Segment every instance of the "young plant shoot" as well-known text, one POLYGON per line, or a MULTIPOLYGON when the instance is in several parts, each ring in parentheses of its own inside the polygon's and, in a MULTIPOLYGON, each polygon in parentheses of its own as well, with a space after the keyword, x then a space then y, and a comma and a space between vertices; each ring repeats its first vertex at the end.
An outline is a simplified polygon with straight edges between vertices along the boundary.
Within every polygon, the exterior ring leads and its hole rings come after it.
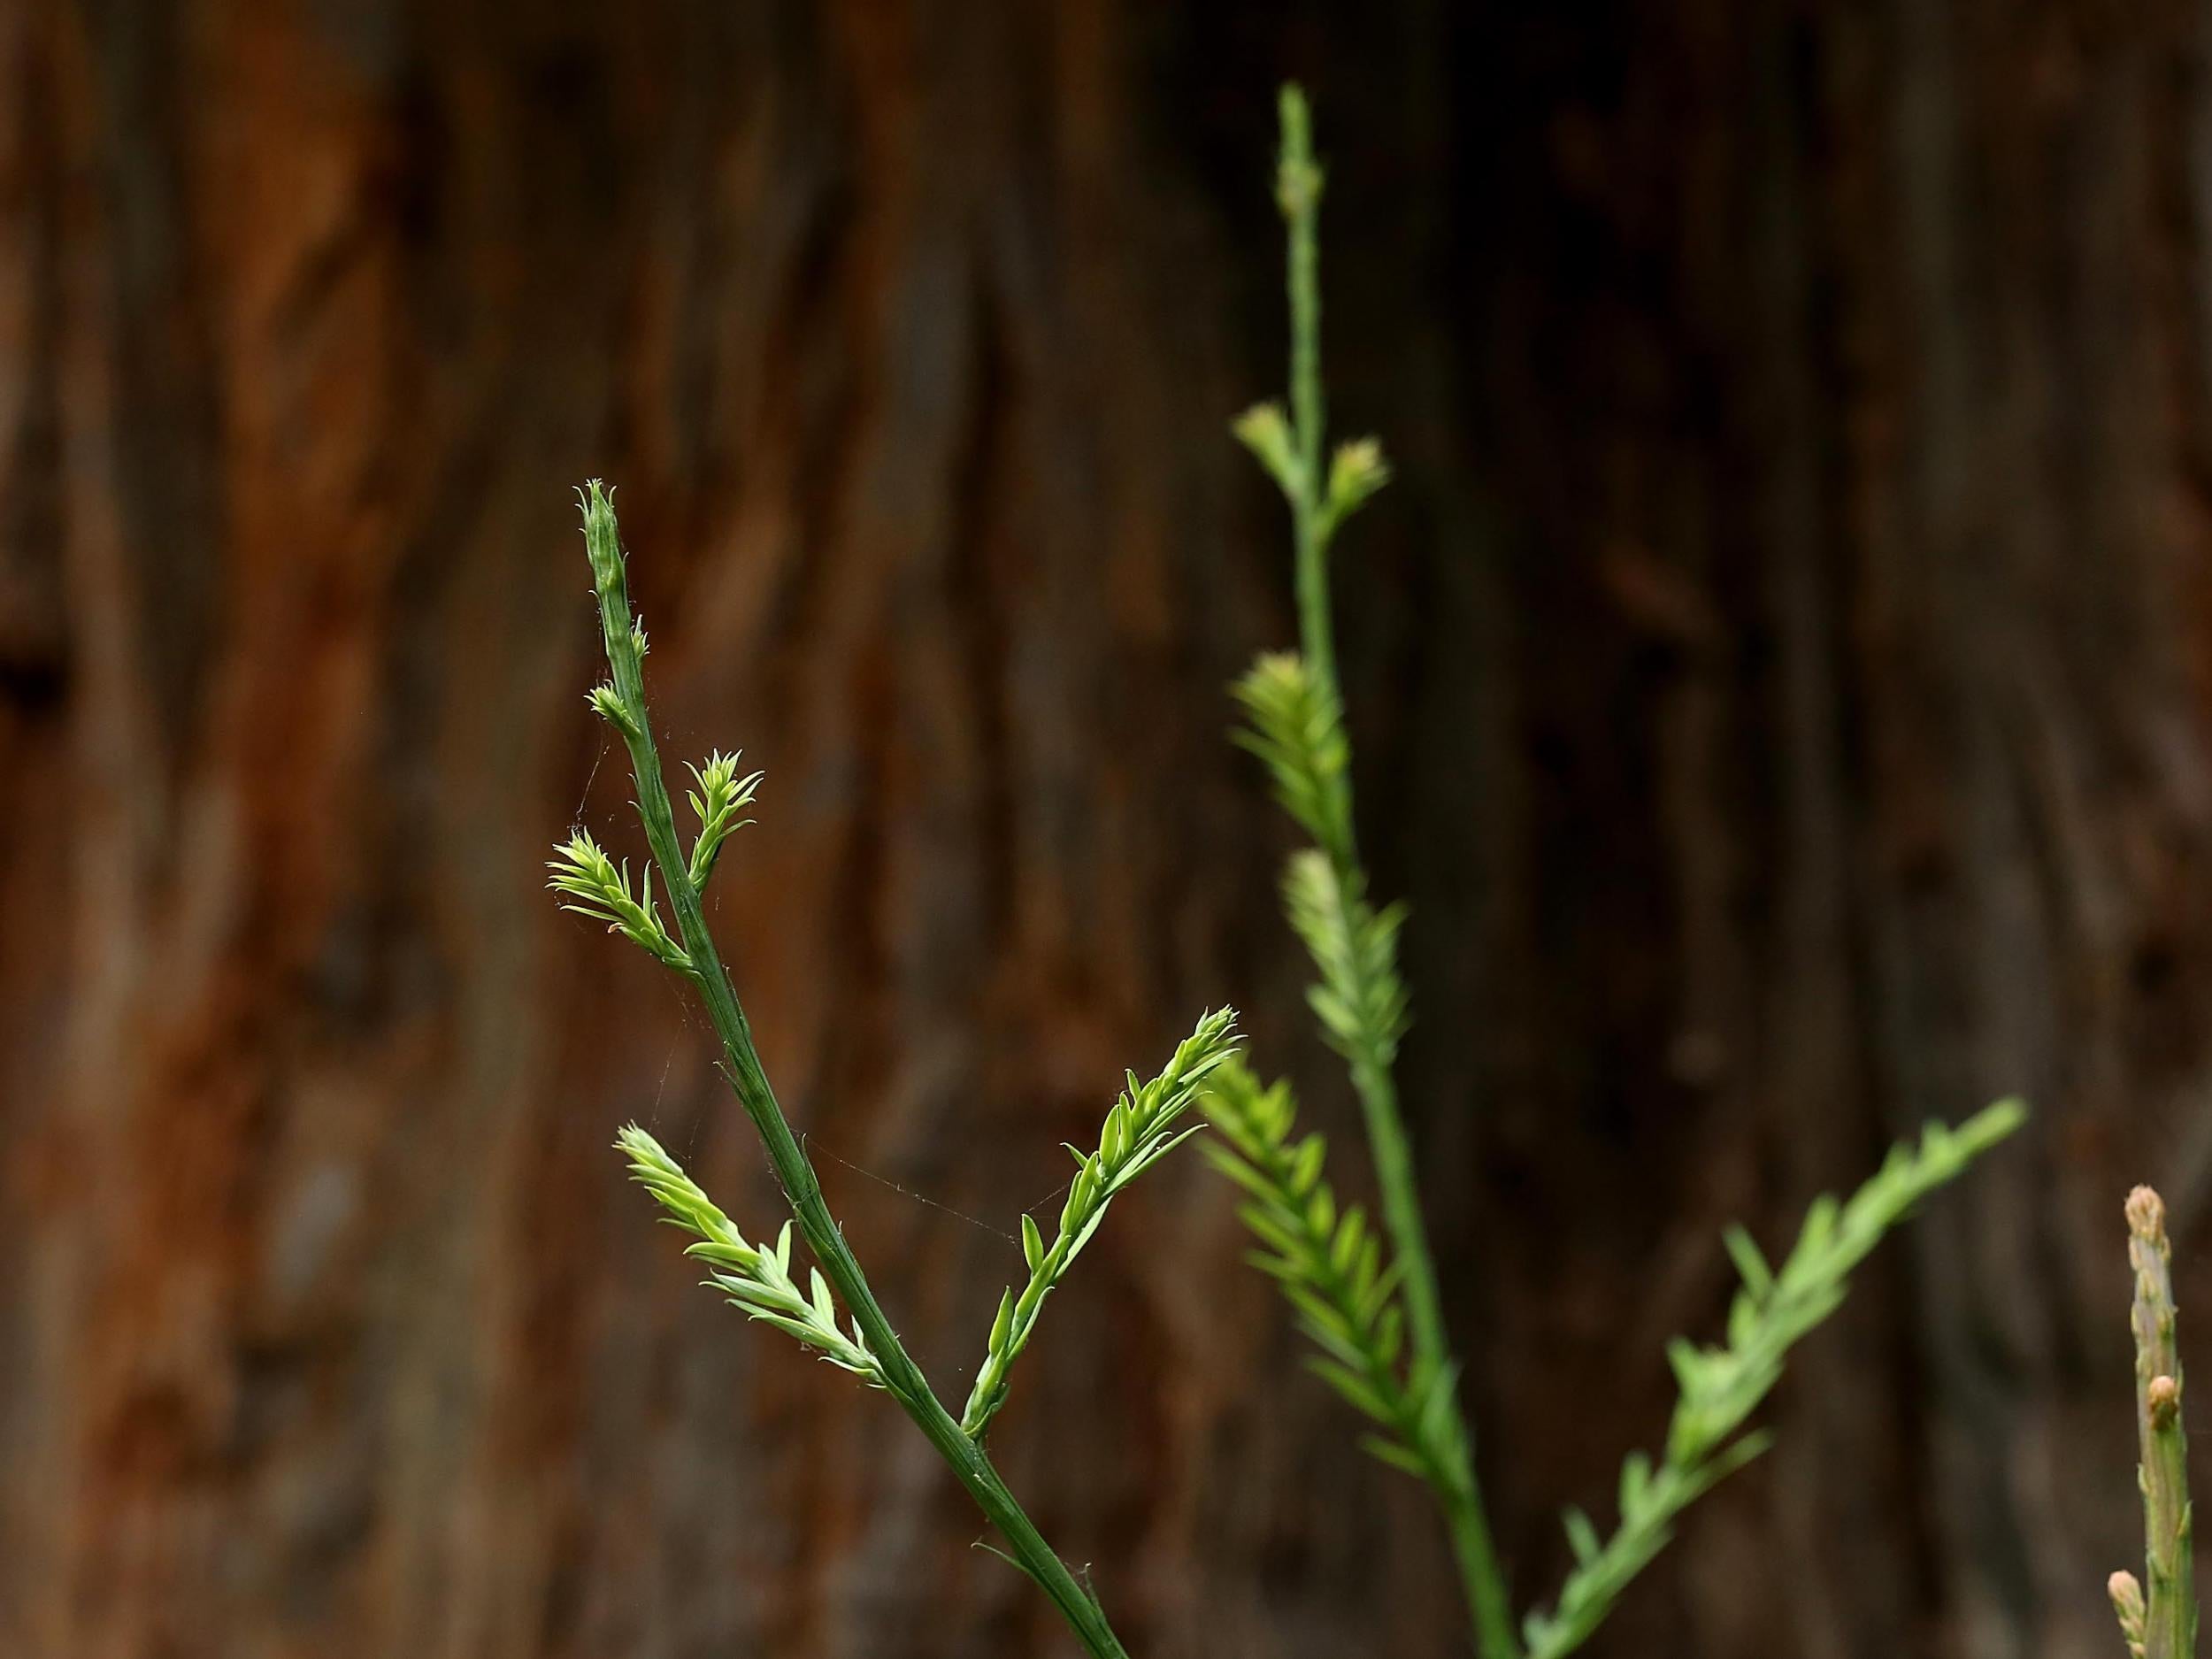
MULTIPOLYGON (((1283 879, 1286 909, 1320 977, 1309 996, 1329 1043, 1345 1059, 1363 1110, 1393 1261, 1389 1275, 1375 1281, 1396 1304, 1386 1332, 1393 1346, 1402 1322, 1409 1348, 1404 1394, 1427 1423, 1417 1448, 1386 1438, 1428 1482, 1444 1517, 1485 1659, 1509 1659, 1516 1648, 1508 1591, 1473 1472, 1471 1445, 1455 1390, 1456 1377, 1393 1071, 1409 1006, 1395 963, 1402 907, 1375 907, 1356 841, 1348 742, 1335 665, 1328 561, 1336 531, 1389 477, 1379 444, 1370 438, 1340 445, 1328 459, 1320 350, 1318 213, 1325 179, 1312 150, 1309 109, 1301 89, 1282 89, 1276 198, 1288 233, 1289 406, 1264 403, 1239 418, 1233 429, 1276 482, 1290 511, 1301 651, 1263 656, 1235 689, 1251 724, 1238 738, 1267 764, 1278 799, 1314 844, 1293 856, 1283 879)), ((1250 1101, 1257 1087, 1247 1074, 1212 1095, 1208 1110, 1229 1137, 1238 1100, 1250 1101)), ((1361 1368, 1325 1373, 1341 1392, 1361 1368)), ((1304 1143, 1317 1182, 1321 1142, 1304 1143)), ((1269 1166, 1247 1156, 1246 1168, 1263 1177, 1269 1166)))
POLYGON ((1379 1234, 1358 1206, 1341 1207, 1325 1173, 1322 1137, 1293 1138, 1295 1107, 1286 1083, 1265 1085, 1238 1058, 1221 1065, 1205 1092, 1204 1109, 1221 1135, 1209 1159, 1244 1191, 1240 1215, 1260 1244, 1251 1259, 1278 1283, 1317 1351, 1307 1363, 1373 1425, 1362 1444, 1430 1486, 1450 1539, 1481 1659, 1558 1659, 1586 1642, 1692 1501, 1764 1448, 1764 1435, 1741 1431, 1778 1378, 1786 1349, 1841 1303, 1848 1272, 1916 1201, 2024 1120, 2017 1103, 1996 1104, 1954 1131, 1930 1125, 1916 1151, 1901 1147, 1847 1204, 1816 1203, 1784 1267, 1773 1272, 1740 1228, 1726 1241, 1744 1277, 1721 1348, 1676 1341, 1670 1352, 1681 1392, 1661 1457, 1631 1456, 1621 1473, 1618 1526, 1609 1540, 1578 1509, 1565 1517, 1575 1563, 1552 1610, 1530 1613, 1518 1627, 1480 1493, 1393 1070, 1410 1009, 1396 962, 1403 906, 1377 903, 1357 850, 1348 739, 1334 656, 1328 560, 1338 529, 1390 476, 1379 444, 1369 438, 1328 449, 1320 362, 1317 222, 1323 184, 1302 94, 1283 90, 1276 196, 1288 231, 1289 404, 1263 403, 1238 419, 1233 429, 1280 489, 1290 512, 1300 650, 1263 654, 1233 689, 1248 723, 1236 739, 1264 763, 1278 800, 1311 843, 1291 856, 1281 884, 1286 913, 1318 975, 1309 998, 1325 1041, 1344 1060, 1363 1112, 1383 1224, 1379 1234))
POLYGON ((2164 1204, 2149 1187, 2137 1187, 2124 1204, 2134 1287, 2130 1320, 2135 1346, 2134 1391, 2140 1457, 2139 1480, 2145 1517, 2147 1585, 2124 1570, 2113 1573, 2107 1588, 2131 1659, 2191 1659, 2195 1653, 2198 1616, 2193 1589, 2192 1505, 2188 1495, 2183 1387, 2164 1204))
POLYGON ((775 1327, 897 1402, 1003 1537, 1008 1557, 1036 1582, 1094 1659, 1124 1659, 1125 1652, 1097 1601, 1048 1546, 997 1474, 981 1444, 981 1432, 1006 1395, 1009 1368, 1031 1337, 1041 1303, 1102 1220, 1109 1201, 1183 1138, 1175 1129, 1198 1087, 1236 1052, 1233 1011, 1206 1014, 1157 1079, 1129 1087, 1108 1115, 1097 1150, 1083 1156, 1050 1249, 1025 1217, 1029 1286, 1002 1302, 965 1425, 949 1412, 902 1347, 826 1204, 814 1171, 771 1090, 741 1006, 704 922, 700 894, 761 781, 759 772, 739 778, 735 756, 715 755, 695 769, 688 801, 699 826, 687 851, 680 842, 651 726, 641 672, 647 641, 628 604, 626 561, 610 495, 595 480, 582 493, 583 524, 611 676, 588 700, 626 742, 649 859, 638 885, 582 831, 555 849, 549 882, 567 909, 604 923, 693 986, 722 1048, 723 1070, 764 1147, 792 1212, 772 1247, 750 1241, 649 1133, 633 1124, 616 1141, 635 1176, 693 1241, 687 1252, 706 1264, 710 1283, 755 1320, 775 1327), (814 1259, 803 1292, 792 1272, 793 1225, 814 1259), (664 923, 653 887, 656 869, 675 926, 664 923))

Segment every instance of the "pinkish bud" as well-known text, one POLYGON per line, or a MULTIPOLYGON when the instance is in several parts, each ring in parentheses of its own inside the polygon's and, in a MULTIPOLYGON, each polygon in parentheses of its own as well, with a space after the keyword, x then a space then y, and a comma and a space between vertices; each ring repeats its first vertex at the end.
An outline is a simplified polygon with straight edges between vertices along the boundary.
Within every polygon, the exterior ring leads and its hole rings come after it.
POLYGON ((2171 1376, 2161 1374, 2153 1378, 2147 1386, 2146 1401, 2153 1427, 2164 1428, 2172 1422, 2178 1409, 2180 1389, 2178 1382, 2171 1376))
POLYGON ((2158 1194, 2147 1186, 2138 1186, 2130 1193, 2125 1204, 2125 1216, 2131 1233, 2137 1237, 2152 1240, 2162 1239, 2165 1229, 2165 1213, 2162 1201, 2158 1194))
POLYGON ((2108 1594, 2115 1608, 2120 1610, 2124 1617, 2131 1614, 2139 1618, 2143 1601, 2142 1592, 2139 1582, 2132 1573, 2124 1569, 2112 1572, 2108 1581, 2108 1594))

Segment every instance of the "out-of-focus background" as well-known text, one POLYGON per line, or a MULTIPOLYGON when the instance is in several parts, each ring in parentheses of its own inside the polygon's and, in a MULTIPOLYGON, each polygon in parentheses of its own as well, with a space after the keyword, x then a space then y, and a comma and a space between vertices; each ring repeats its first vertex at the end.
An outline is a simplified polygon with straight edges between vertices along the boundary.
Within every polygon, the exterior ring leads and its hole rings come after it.
MULTIPOLYGON (((1341 543, 1339 588, 1366 838, 1384 890, 1411 901, 1406 1096, 1502 1538, 1524 1603, 1556 1585, 1564 1502, 1607 1515, 1619 1456, 1663 1432, 1668 1334, 1715 1334, 1732 1280, 1717 1234, 1734 1217, 1778 1246, 1813 1193, 1856 1182, 1895 1134, 2018 1089, 2039 1117, 1874 1262, 1772 1407, 1780 1448, 1699 1508, 1594 1654, 1978 1659, 2116 1652, 2102 1579, 2137 1555, 2120 1198, 2140 1178, 2167 1188, 2202 1331, 2212 1106, 2212 60, 2194 8, 2102 0, 1416 0, 1381 4, 652 0, 619 5, 14 0, 0 14, 0 1644, 11 1659, 1060 1655, 1069 1645, 898 1413, 714 1302, 607 1148, 635 1116, 759 1230, 778 1201, 684 999, 640 954, 552 909, 539 862, 573 822, 635 857, 624 770, 582 703, 595 655, 572 487, 617 482, 670 749, 743 744, 769 784, 718 877, 716 919, 781 1090, 895 1317, 943 1391, 963 1392, 1016 1249, 1009 1236, 1133 1067, 1153 1069, 1202 1005, 1232 1000, 1364 1188, 1355 1110, 1310 1027, 1272 879, 1288 836, 1225 731, 1231 675, 1292 632, 1282 511, 1224 423, 1281 381, 1280 246, 1267 181, 1278 80, 1310 82, 1326 155, 1328 341, 1340 430, 1384 434, 1401 475, 1341 543)), ((1184 1156, 1125 1199, 1052 1308, 995 1438, 1010 1479, 1151 1657, 1459 1653, 1451 1571, 1420 1491, 1359 1453, 1242 1250, 1225 1187, 1184 1156)))

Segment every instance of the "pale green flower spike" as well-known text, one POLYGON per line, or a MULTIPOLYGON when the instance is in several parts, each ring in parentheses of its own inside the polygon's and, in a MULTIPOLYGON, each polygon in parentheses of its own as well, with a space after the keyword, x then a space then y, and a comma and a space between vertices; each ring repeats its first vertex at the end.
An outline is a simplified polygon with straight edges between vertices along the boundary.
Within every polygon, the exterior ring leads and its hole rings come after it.
POLYGON ((704 767, 687 765, 697 787, 687 793, 687 800, 701 826, 688 857, 688 877, 695 887, 705 887, 724 842, 739 829, 753 821, 737 817, 753 800, 764 774, 757 770, 741 779, 735 774, 739 755, 714 752, 704 767))
POLYGON ((546 867, 552 872, 547 886, 562 895, 561 908, 607 924, 610 931, 623 934, 669 968, 689 975, 694 970, 688 954, 669 936, 659 918, 652 888, 652 872, 649 864, 644 872, 641 900, 631 895, 626 861, 618 868, 588 833, 579 829, 565 844, 558 845, 546 867))
POLYGON ((1377 1425, 1361 1442, 1373 1455, 1441 1489, 1462 1489, 1469 1479, 1468 1457, 1449 1400, 1452 1373, 1404 1350, 1405 1321, 1395 1267, 1384 1264, 1381 1241, 1356 1204, 1341 1210, 1323 1174, 1325 1143, 1318 1133, 1291 1139, 1297 1109, 1287 1082, 1263 1087, 1242 1061, 1232 1059, 1217 1071, 1205 1093, 1205 1109, 1221 1138, 1203 1148, 1207 1158, 1248 1194, 1239 1214, 1263 1246, 1247 1259, 1274 1279, 1297 1311, 1299 1326, 1321 1351, 1306 1364, 1377 1425))
POLYGON ((1670 1540, 1674 1519, 1694 1499, 1768 1448, 1764 1432, 1740 1433, 1747 1419, 1779 1380, 1787 1350, 1841 1306, 1852 1269, 1929 1193, 1957 1177, 1975 1157, 2020 1128, 2027 1115, 2019 1102, 1994 1103, 1955 1129, 1931 1123, 1917 1146, 1894 1147, 1879 1171, 1843 1204, 1824 1196, 1810 1208, 1796 1244, 1778 1271, 1770 1270, 1747 1233, 1732 1228, 1725 1241, 1744 1282, 1731 1307, 1724 1346, 1705 1348, 1678 1338, 1668 1351, 1680 1389, 1664 1449, 1656 1465, 1640 1453, 1627 1459, 1621 1474, 1617 1531, 1602 1543, 1586 1516, 1569 1510, 1565 1525, 1577 1561, 1551 1613, 1530 1615, 1524 1626, 1529 1659, 1556 1659, 1581 1646, 1598 1627, 1625 1586, 1670 1540))
POLYGON ((722 1290, 751 1317, 782 1329, 829 1361, 880 1388, 887 1385, 856 1323, 849 1334, 841 1331, 830 1291, 818 1269, 810 1270, 810 1294, 803 1294, 789 1275, 792 1222, 786 1220, 772 1248, 752 1245, 649 1133, 633 1124, 621 1130, 615 1144, 630 1164, 634 1179, 649 1190, 668 1213, 666 1220, 697 1237, 685 1252, 710 1264, 709 1284, 722 1290))
POLYGON ((962 1421, 965 1432, 979 1438, 1007 1397, 1010 1367, 1030 1340, 1045 1300, 1098 1227, 1112 1198, 1202 1125, 1178 1133, 1176 1126, 1211 1074, 1232 1060, 1236 1051, 1233 1010, 1207 1013, 1156 1078, 1142 1085, 1130 1073, 1126 1088, 1104 1120, 1097 1149, 1086 1153, 1069 1148, 1079 1166, 1061 1213, 1055 1239, 1048 1248, 1032 1217, 1022 1216, 1022 1247, 1031 1277, 1018 1294, 1010 1287, 1003 1294, 962 1421))

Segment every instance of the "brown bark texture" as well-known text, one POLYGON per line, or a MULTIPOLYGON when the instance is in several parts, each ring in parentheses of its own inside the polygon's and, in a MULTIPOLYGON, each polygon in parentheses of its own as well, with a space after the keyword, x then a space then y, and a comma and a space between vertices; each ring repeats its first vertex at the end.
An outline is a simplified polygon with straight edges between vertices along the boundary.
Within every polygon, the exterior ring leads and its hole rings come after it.
MULTIPOLYGON (((1716 1235, 1734 1217, 1778 1246, 1813 1193, 1855 1183, 1893 1135, 2017 1089, 2036 1122, 1882 1254, 1772 1406, 1780 1448, 1698 1508, 1593 1654, 2083 1659, 2118 1650, 2101 1584, 2137 1555, 2121 1195, 2154 1179, 2172 1202, 2185 1329, 2212 1281, 2212 91, 2202 12, 2159 0, 1411 0, 1396 6, 1104 0, 638 0, 638 4, 20 0, 0 5, 0 1653, 19 1659, 1058 1656, 1071 1647, 902 1418, 707 1296, 607 1148, 620 1121, 645 1121, 757 1232, 779 1201, 696 1016, 649 962, 550 907, 538 863, 572 822, 636 859, 623 766, 583 706, 595 648, 571 487, 617 482, 668 749, 744 744, 769 785, 718 878, 714 915, 774 1076, 884 1300, 943 1393, 964 1393, 1028 1207, 1053 1190, 1128 1065, 1155 1065, 1202 1004, 1242 1004, 1265 1069, 1295 1072, 1349 1189, 1365 1183, 1353 1102, 1309 1028, 1272 884, 1286 835, 1225 731, 1225 682, 1291 630, 1282 514, 1224 423, 1280 382, 1279 234, 1264 189, 1276 81, 1309 80, 1332 168, 1324 254, 1339 419, 1387 437, 1401 476, 1340 544, 1339 591, 1367 836, 1383 889, 1411 900, 1406 1095, 1488 1484, 1520 1601, 1549 1594, 1564 1562, 1558 1505, 1607 1514, 1618 1457, 1663 1430, 1668 1334, 1714 1335, 1732 1281, 1716 1235)), ((1359 1453, 1256 1275, 1221 1186, 1186 1156, 1125 1198, 1052 1308, 995 1437, 1008 1477, 1146 1656, 1462 1653, 1450 1564, 1419 1492, 1359 1453)))

